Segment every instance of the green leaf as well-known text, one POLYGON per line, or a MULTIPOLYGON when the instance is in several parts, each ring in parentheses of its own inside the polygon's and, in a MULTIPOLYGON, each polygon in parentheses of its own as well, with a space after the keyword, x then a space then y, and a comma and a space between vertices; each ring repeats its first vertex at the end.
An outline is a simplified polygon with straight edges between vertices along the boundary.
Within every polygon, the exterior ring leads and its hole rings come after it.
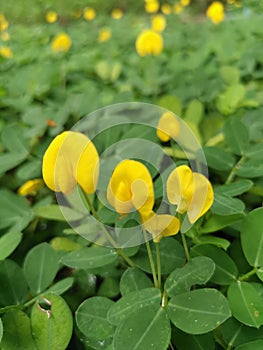
POLYGON ((235 163, 235 159, 234 156, 221 148, 213 146, 207 147, 209 146, 207 146, 202 149, 205 155, 208 166, 212 168, 213 169, 221 171, 227 171, 231 170, 235 163))
POLYGON ((130 267, 122 274, 120 282, 120 289, 122 296, 125 296, 130 293, 134 291, 140 290, 146 288, 150 288, 154 285, 153 284, 149 277, 142 271, 136 268, 132 268, 130 267))
POLYGON ((231 314, 227 300, 222 293, 215 289, 204 288, 177 295, 170 299, 168 306, 168 314, 172 322, 176 327, 189 334, 203 334, 215 329, 228 318, 229 318, 231 314))
POLYGON ((240 76, 240 72, 238 68, 231 66, 222 66, 220 70, 220 74, 225 83, 230 85, 233 84, 237 84, 239 81, 240 76))
POLYGON ((260 340, 256 340, 240 345, 237 347, 236 346, 236 350, 262 350, 263 346, 263 341, 262 339, 260 340))
POLYGON ((251 266, 263 266, 263 229, 262 231, 263 223, 263 207, 254 210, 249 213, 246 217, 243 222, 241 233, 241 242, 243 251, 246 258, 248 262, 251 266))
POLYGON ((47 291, 47 292, 51 292, 60 295, 67 291, 67 290, 71 288, 74 282, 74 278, 72 277, 68 277, 59 281, 50 287, 47 291))
POLYGON ((97 295, 100 296, 111 298, 116 298, 119 294, 119 281, 117 278, 111 277, 107 277, 103 279, 102 283, 101 283, 97 292, 97 295))
POLYGON ((1 343, 1 342, 3 334, 3 326, 2 319, 0 319, 0 345, 1 343))
POLYGON ((125 321, 118 326, 114 335, 113 346, 114 350, 143 350, 147 349, 158 350, 166 350, 169 344, 171 335, 171 329, 169 320, 165 309, 161 308, 157 310, 153 310, 151 306, 140 308, 136 313, 131 314, 125 321))
POLYGON ((243 155, 246 151, 248 147, 249 143, 249 132, 247 127, 240 120, 233 118, 231 118, 227 120, 227 121, 224 125, 223 132, 225 140, 227 144, 230 148, 232 152, 238 155, 243 155))
POLYGON ((15 350, 19 349, 36 350, 36 346, 32 337, 31 331, 30 320, 26 314, 20 310, 10 310, 4 315, 3 319, 3 323, 4 331, 3 338, 1 344, 1 350, 15 350))
POLYGON ((248 148, 245 153, 245 156, 248 158, 256 160, 263 160, 263 142, 259 142, 261 143, 251 145, 248 148))
POLYGON ((41 243, 30 250, 27 255, 25 259, 24 266, 24 272, 31 291, 33 294, 37 294, 41 292, 47 288, 51 284, 55 277, 57 273, 59 268, 58 257, 57 253, 54 251, 48 243, 41 243))
POLYGON ((250 283, 237 281, 239 282, 231 284, 228 290, 228 298, 231 309, 234 317, 238 320, 246 325, 258 328, 263 324, 263 301, 261 297, 256 290, 250 283))
MULTIPOLYGON (((171 273, 174 269, 178 267, 182 267, 185 262, 185 255, 184 250, 181 244, 175 239, 171 237, 168 237, 162 240, 161 240, 159 244, 161 265, 161 270, 163 274, 167 274, 171 273)), ((133 261, 143 270, 151 274, 151 269, 147 252, 145 245, 143 245, 140 249, 137 255, 133 256, 133 261)), ((156 262, 156 253, 154 243, 150 242, 151 247, 154 258, 156 262)))
POLYGON ((211 208, 211 212, 218 215, 232 215, 239 214, 244 212, 245 207, 244 203, 240 200, 236 198, 233 198, 227 195, 221 194, 219 194, 215 192, 214 200, 213 204, 211 208))
POLYGON ((174 345, 176 345, 176 349, 179 350, 187 350, 185 349, 194 350, 214 350, 215 348, 215 344, 214 337, 212 332, 210 332, 206 334, 198 335, 194 335, 188 334, 183 332, 178 329, 175 329, 172 336, 172 340, 174 345))
POLYGON ((47 293, 40 298, 33 307, 31 313, 31 322, 32 330, 37 346, 37 350, 56 349, 66 349, 72 335, 73 325, 73 321, 71 311, 62 297, 52 293, 47 293))
POLYGON ((97 246, 91 246, 93 247, 84 248, 80 250, 72 252, 62 257, 61 261, 64 265, 75 268, 84 269, 90 269, 99 267, 110 264, 117 260, 118 255, 115 249, 97 246))
POLYGON ((24 131, 22 128, 19 124, 11 124, 6 127, 5 128, 2 132, 1 139, 2 137, 2 142, 5 148, 12 153, 23 155, 25 158, 28 154, 28 145, 26 140, 25 139, 24 135, 24 131))
POLYGON ((14 251, 21 241, 22 239, 22 233, 20 232, 8 232, 0 238, 0 260, 4 260, 7 257, 14 251))
POLYGON ((21 304, 27 299, 28 287, 23 271, 18 264, 11 260, 6 259, 0 263, 0 286, 1 284, 0 293, 0 306, 3 306, 21 304))
POLYGON ((107 321, 107 314, 110 308, 114 303, 114 302, 104 297, 95 296, 97 297, 92 297, 84 301, 78 308, 76 312, 76 322, 78 327, 83 334, 87 337, 93 339, 102 341, 113 336, 115 327, 107 321))
POLYGON ((225 215, 223 216, 214 214, 210 216, 202 226, 199 231, 203 234, 209 233, 213 233, 220 230, 241 220, 245 217, 245 214, 241 213, 237 214, 229 215, 225 215))
POLYGON ((5 228, 10 227, 10 231, 17 232, 21 231, 27 226, 34 216, 29 204, 26 199, 11 192, 7 190, 0 190, 0 205, 1 209, 0 214, 0 228, 5 228))
POLYGON ((249 178, 253 178, 263 176, 263 164, 256 159, 250 159, 245 161, 239 166, 239 167, 236 172, 237 175, 241 177, 249 178))
POLYGON ((161 301, 161 293, 159 289, 153 288, 149 288, 136 291, 132 292, 118 300, 117 302, 112 305, 108 312, 107 317, 108 321, 114 325, 118 325, 124 320, 132 314, 138 312, 141 308, 149 305, 150 306, 157 311, 159 309, 161 301))
POLYGON ((26 157, 25 155, 18 153, 13 153, 9 152, 2 155, 0 155, 0 175, 1 175, 10 170, 14 168, 18 165, 23 162, 23 161, 26 157))
POLYGON ((215 187, 215 192, 217 193, 226 195, 231 196, 237 196, 242 194, 246 192, 253 186, 253 182, 251 180, 245 179, 243 180, 239 180, 235 182, 229 184, 223 185, 221 185, 217 187, 215 187))
POLYGON ((194 99, 188 105, 185 114, 184 119, 189 122, 193 123, 194 125, 198 125, 200 122, 203 116, 203 110, 204 108, 202 103, 198 100, 194 99))
POLYGON ((170 297, 186 292, 190 291, 191 286, 198 284, 206 284, 213 274, 215 269, 215 265, 213 261, 209 258, 204 256, 199 256, 201 257, 196 257, 191 259, 184 267, 177 269, 170 274, 165 283, 165 289, 170 297))
POLYGON ((84 214, 76 211, 68 207, 66 207, 55 205, 50 205, 46 206, 42 206, 44 207, 38 206, 33 208, 35 215, 41 218, 58 221, 72 221, 79 220, 83 218, 84 214))
POLYGON ((257 275, 260 280, 263 281, 263 267, 261 267, 257 269, 257 275))
POLYGON ((221 249, 215 246, 209 245, 196 245, 191 250, 191 256, 206 256, 212 259, 216 265, 214 274, 211 278, 211 281, 221 285, 227 285, 231 283, 236 280, 238 274, 238 270, 233 260, 229 257, 227 253, 221 249))
POLYGON ((258 329, 251 327, 249 327, 239 322, 233 317, 229 318, 224 324, 221 325, 221 329, 224 341, 232 348, 244 343, 263 337, 263 331, 262 329, 258 329))
POLYGON ((196 243, 199 244, 209 244, 214 245, 225 250, 227 250, 230 245, 230 242, 226 239, 223 238, 210 235, 203 235, 205 236, 201 236, 196 239, 196 243))
POLYGON ((237 110, 243 99, 245 95, 245 89, 243 85, 239 84, 233 84, 228 87, 224 92, 219 95, 218 96, 216 100, 216 106, 219 111, 220 112, 226 115, 228 115, 232 114, 237 110))
POLYGON ((157 103, 159 106, 169 110, 176 114, 176 115, 181 116, 182 114, 182 104, 180 100, 177 96, 173 95, 166 95, 159 99, 159 100, 157 103))

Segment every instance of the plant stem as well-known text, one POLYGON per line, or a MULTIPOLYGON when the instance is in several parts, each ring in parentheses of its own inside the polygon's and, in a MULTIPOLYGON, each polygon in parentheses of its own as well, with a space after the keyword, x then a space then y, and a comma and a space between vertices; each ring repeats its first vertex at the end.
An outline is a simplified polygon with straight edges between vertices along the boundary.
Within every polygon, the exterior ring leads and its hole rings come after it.
POLYGON ((156 275, 156 271, 153 257, 150 245, 148 240, 147 239, 146 231, 142 227, 144 239, 148 255, 151 269, 154 283, 154 286, 157 288, 159 288, 159 284, 156 275))
POLYGON ((242 276, 237 279, 240 281, 245 281, 255 274, 256 274, 258 270, 257 267, 254 267, 254 268, 242 276))
POLYGON ((226 181, 225 180, 225 184, 228 184, 232 182, 235 176, 237 171, 244 161, 245 161, 246 157, 244 156, 243 155, 232 169, 226 181))
POLYGON ((156 254, 157 266, 157 274, 158 288, 162 289, 161 288, 161 261, 160 254, 159 243, 155 243, 156 254))
POLYGON ((184 233, 181 231, 180 230, 181 236, 181 237, 185 253, 187 261, 190 261, 190 256, 189 251, 186 240, 184 233))
POLYGON ((121 256, 131 267, 135 267, 136 266, 134 262, 124 253, 123 249, 119 248, 117 244, 105 227, 101 222, 99 217, 87 194, 83 191, 82 192, 84 195, 86 202, 88 205, 88 207, 92 214, 99 224, 106 238, 109 242, 116 250, 119 256, 121 256))
POLYGON ((170 342, 169 347, 170 345, 171 350, 175 350, 171 341, 170 342))

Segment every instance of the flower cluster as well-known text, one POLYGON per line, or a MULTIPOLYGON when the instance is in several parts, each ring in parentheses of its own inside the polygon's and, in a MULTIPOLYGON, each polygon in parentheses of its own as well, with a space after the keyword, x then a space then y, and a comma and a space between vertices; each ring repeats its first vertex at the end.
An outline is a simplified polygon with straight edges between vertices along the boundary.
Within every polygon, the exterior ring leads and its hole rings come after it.
MULTIPOLYGON (((213 189, 210 182, 204 175, 194 172, 186 165, 176 167, 169 175, 166 184, 166 192, 169 203, 176 206, 178 217, 168 214, 159 214, 154 211, 155 202, 153 181, 150 172, 142 162, 130 159, 126 159, 117 164, 110 178, 107 189, 107 199, 109 203, 122 218, 133 211, 138 211, 143 226, 153 237, 154 242, 158 242, 164 237, 177 234, 180 228, 180 215, 186 214, 190 223, 193 224, 208 211, 213 202, 213 189)), ((83 133, 68 131, 57 136, 51 143, 45 153, 42 166, 43 178, 47 186, 54 191, 70 194, 78 184, 86 194, 95 193, 99 174, 99 156, 94 144, 83 133)), ((167 114, 163 118, 171 119, 171 114, 167 114)))

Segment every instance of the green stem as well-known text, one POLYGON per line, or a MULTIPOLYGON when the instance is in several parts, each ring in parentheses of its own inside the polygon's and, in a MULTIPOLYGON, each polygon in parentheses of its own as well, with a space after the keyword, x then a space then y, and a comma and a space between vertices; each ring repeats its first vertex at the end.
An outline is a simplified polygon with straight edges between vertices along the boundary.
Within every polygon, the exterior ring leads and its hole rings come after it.
POLYGON ((245 274, 238 278, 239 281, 245 281, 247 280, 252 276, 257 273, 258 270, 257 267, 254 267, 254 268, 245 274))
POLYGON ((174 349, 173 345, 171 341, 169 345, 171 349, 171 350, 175 350, 175 347, 174 349))
POLYGON ((162 289, 161 288, 161 263, 160 252, 159 243, 155 243, 156 254, 157 264, 157 274, 158 288, 162 289))
POLYGON ((181 237, 185 253, 187 261, 190 261, 190 255, 186 240, 184 233, 181 231, 180 230, 181 236, 181 237))
POLYGON ((159 288, 159 284, 156 275, 156 271, 153 257, 151 249, 149 242, 147 238, 146 231, 142 227, 144 239, 148 255, 151 269, 154 283, 154 286, 157 288, 159 288))
POLYGON ((244 156, 243 155, 232 169, 226 181, 225 180, 225 184, 228 184, 232 182, 236 174, 236 173, 244 161, 245 161, 246 157, 244 156))
POLYGON ((92 214, 99 224, 106 238, 116 250, 119 256, 121 256, 131 267, 135 267, 136 266, 134 262, 124 253, 123 249, 119 248, 117 244, 105 227, 101 222, 99 217, 88 196, 83 190, 82 192, 88 205, 88 207, 92 214))

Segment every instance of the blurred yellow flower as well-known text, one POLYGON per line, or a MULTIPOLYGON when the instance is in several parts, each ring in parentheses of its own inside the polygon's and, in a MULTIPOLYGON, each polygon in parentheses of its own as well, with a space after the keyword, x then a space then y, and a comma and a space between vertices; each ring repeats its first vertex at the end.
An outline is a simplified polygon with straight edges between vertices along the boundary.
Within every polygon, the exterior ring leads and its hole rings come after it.
POLYGON ((107 198, 109 202, 119 214, 123 215, 127 214, 133 210, 137 210, 143 216, 151 212, 154 204, 154 192, 152 179, 147 167, 138 161, 126 159, 122 161, 117 165, 112 174, 107 190, 107 198))
POLYGON ((162 52, 163 48, 163 40, 162 36, 158 33, 152 30, 146 30, 140 34, 137 38, 136 43, 136 47, 137 53, 141 56, 152 55, 156 56, 160 54, 162 52))
POLYGON ((117 8, 116 8, 114 9, 113 9, 111 13, 111 17, 114 19, 118 19, 122 18, 123 14, 123 11, 121 9, 117 8))
POLYGON ((165 29, 166 25, 166 20, 164 16, 160 14, 156 15, 152 18, 152 29, 157 32, 161 32, 165 29))
POLYGON ((159 7, 160 6, 158 1, 156 0, 145 0, 145 11, 148 13, 156 13, 158 11, 159 7))
POLYGON ((73 12, 72 17, 73 15, 73 18, 77 19, 81 17, 82 15, 82 10, 80 9, 75 9, 73 12))
POLYGON ((95 147, 88 137, 80 132, 67 131, 60 134, 51 142, 44 155, 42 166, 42 172, 44 181, 51 190, 68 194, 72 192, 78 183, 85 192, 89 194, 95 191, 98 179, 99 171, 99 156, 95 147))
POLYGON ((230 4, 234 4, 235 2, 235 0, 227 0, 227 3, 230 4))
POLYGON ((195 223, 195 222, 209 210, 213 203, 214 198, 214 194, 212 186, 208 179, 203 175, 199 173, 193 172, 187 165, 182 165, 173 170, 168 177, 166 186, 167 192, 167 196, 170 203, 177 206, 177 213, 182 214, 187 213, 188 218, 191 224, 195 223))
POLYGON ((145 229, 146 230, 151 234, 153 235, 153 240, 156 244, 157 243, 164 237, 172 236, 177 234, 179 232, 180 226, 180 221, 175 217, 171 215, 167 214, 162 214, 160 215, 153 212, 152 211, 149 215, 142 217, 143 225, 145 229))
POLYGON ((6 46, 2 46, 1 48, 0 46, 0 55, 4 58, 11 58, 13 57, 13 53, 11 49, 12 48, 10 48, 6 46))
POLYGON ((209 17, 214 24, 218 24, 224 20, 224 15, 225 17, 224 10, 224 6, 221 2, 217 1, 215 1, 208 7, 206 13, 207 17, 209 17))
POLYGON ((171 14, 172 10, 172 8, 170 4, 166 3, 161 6, 161 10, 163 14, 167 15, 171 14))
POLYGON ((2 41, 8 41, 10 38, 10 34, 7 32, 3 32, 2 31, 1 36, 2 41))
POLYGON ((4 15, 5 14, 0 13, 0 31, 4 31, 9 27, 9 23, 6 19, 4 15))
POLYGON ((180 0, 180 4, 184 7, 189 6, 189 5, 191 1, 192 0, 180 0))
POLYGON ((112 35, 110 30, 106 28, 102 29, 101 29, 99 33, 98 40, 100 43, 108 41, 111 37, 112 35))
POLYGON ((173 8, 173 10, 174 14, 178 14, 182 12, 184 8, 183 7, 180 3, 176 3, 173 8))
POLYGON ((54 11, 49 11, 46 13, 46 17, 45 15, 46 22, 51 23, 55 23, 57 21, 58 17, 57 13, 54 11))
POLYGON ((95 19, 96 15, 96 13, 95 9, 94 9, 90 7, 86 7, 85 9, 84 7, 83 16, 85 20, 90 21, 94 19, 95 19))
POLYGON ((34 180, 29 180, 25 182, 22 186, 20 186, 18 190, 18 194, 22 196, 33 195, 34 197, 39 190, 43 188, 44 184, 43 180, 41 179, 32 179, 34 180))
POLYGON ((60 33, 54 38, 51 45, 54 52, 67 52, 70 48, 72 44, 72 42, 69 36, 65 33, 60 33))
POLYGON ((165 112, 161 117, 159 120, 157 127, 157 132, 156 130, 157 135, 161 141, 166 142, 173 138, 177 137, 180 131, 180 123, 172 112, 165 112))

